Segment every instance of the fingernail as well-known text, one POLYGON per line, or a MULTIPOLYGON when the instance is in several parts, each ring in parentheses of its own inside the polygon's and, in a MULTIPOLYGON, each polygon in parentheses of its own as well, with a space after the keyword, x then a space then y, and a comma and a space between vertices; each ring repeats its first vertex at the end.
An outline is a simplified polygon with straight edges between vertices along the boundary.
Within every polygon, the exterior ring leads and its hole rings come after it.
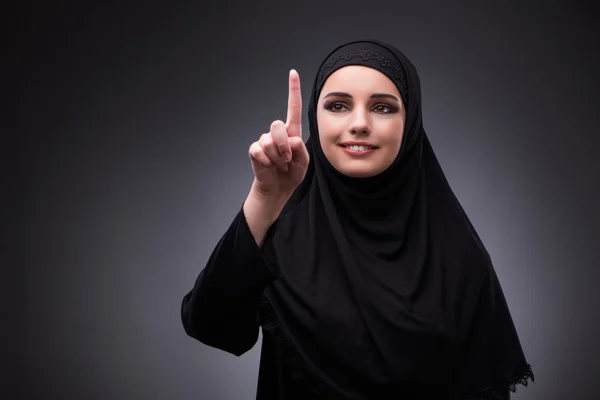
POLYGON ((288 162, 291 160, 291 154, 289 152, 285 152, 284 155, 284 159, 287 163, 288 162))

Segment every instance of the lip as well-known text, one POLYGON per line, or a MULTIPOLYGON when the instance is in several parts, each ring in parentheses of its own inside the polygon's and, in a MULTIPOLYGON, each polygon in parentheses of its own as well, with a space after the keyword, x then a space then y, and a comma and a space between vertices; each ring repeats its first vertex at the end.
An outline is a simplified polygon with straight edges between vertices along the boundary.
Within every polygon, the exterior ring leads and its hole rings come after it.
POLYGON ((361 156, 366 155, 371 153, 378 148, 374 147, 361 151, 356 151, 344 146, 340 145, 340 146, 343 150, 345 152, 350 155, 355 156, 361 156))
POLYGON ((367 142, 361 142, 351 141, 347 141, 349 142, 344 142, 339 145, 343 147, 355 145, 362 146, 366 146, 370 148, 377 148, 377 146, 367 142))

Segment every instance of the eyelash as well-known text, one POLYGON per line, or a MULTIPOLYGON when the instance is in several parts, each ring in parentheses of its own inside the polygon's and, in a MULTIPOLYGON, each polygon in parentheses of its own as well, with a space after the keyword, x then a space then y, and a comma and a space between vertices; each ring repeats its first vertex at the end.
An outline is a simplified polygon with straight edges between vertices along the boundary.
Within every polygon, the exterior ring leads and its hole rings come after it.
MULTIPOLYGON (((381 114, 385 114, 394 113, 398 111, 397 108, 394 107, 390 105, 383 103, 379 103, 374 106, 374 108, 375 108, 383 106, 383 107, 387 107, 390 111, 384 112, 379 113, 381 114)), ((345 104, 341 102, 333 102, 326 105, 325 104, 325 109, 335 113, 339 113, 341 111, 336 111, 332 110, 332 107, 338 105, 345 106, 345 104)))

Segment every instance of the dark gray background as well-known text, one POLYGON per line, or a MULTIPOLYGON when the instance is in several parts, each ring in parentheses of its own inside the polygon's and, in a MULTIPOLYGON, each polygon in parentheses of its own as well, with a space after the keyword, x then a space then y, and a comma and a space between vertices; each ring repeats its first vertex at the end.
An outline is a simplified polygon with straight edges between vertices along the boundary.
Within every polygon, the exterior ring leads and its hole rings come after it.
MULTIPOLYGON (((260 343, 239 358, 206 346, 186 336, 180 321, 180 303, 243 201, 253 180, 247 153, 249 145, 268 129, 273 119, 285 119, 288 69, 295 68, 300 72, 305 107, 315 72, 324 55, 341 42, 368 37, 386 40, 404 51, 418 68, 422 83, 425 128, 450 182, 492 256, 526 354, 536 374, 536 384, 519 388, 513 399, 591 399, 600 397, 599 300, 600 163, 598 153, 599 34, 597 8, 584 2, 470 2, 299 2, 220 2, 218 7, 197 5, 155 6, 148 3, 87 6, 74 2, 29 4, 15 16, 11 37, 18 43, 11 61, 16 73, 6 77, 19 88, 13 102, 19 130, 14 142, 18 207, 12 216, 19 259, 14 285, 5 280, 4 307, 13 322, 5 328, 7 355, 2 376, 14 399, 254 399, 260 343)), ((304 107, 305 139, 309 131, 304 107)))

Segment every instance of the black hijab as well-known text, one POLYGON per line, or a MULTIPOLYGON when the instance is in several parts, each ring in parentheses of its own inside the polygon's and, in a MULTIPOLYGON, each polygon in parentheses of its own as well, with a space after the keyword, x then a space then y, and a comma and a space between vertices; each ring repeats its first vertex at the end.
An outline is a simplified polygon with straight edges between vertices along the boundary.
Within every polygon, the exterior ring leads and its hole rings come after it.
POLYGON ((394 399, 403 394, 417 398, 436 393, 459 399, 475 398, 478 394, 500 392, 533 378, 533 373, 525 358, 505 299, 489 255, 446 180, 423 128, 419 77, 413 64, 393 46, 376 40, 349 42, 335 49, 321 64, 314 82, 308 110, 310 136, 306 143, 311 160, 305 178, 288 202, 273 229, 272 245, 278 261, 280 278, 264 292, 279 330, 293 350, 303 377, 315 383, 315 387, 348 399, 386 398, 389 390, 394 399), (400 152, 388 169, 374 177, 354 178, 341 174, 329 163, 320 146, 316 110, 321 88, 331 73, 347 65, 364 65, 382 72, 397 86, 406 110, 406 120, 400 152))

